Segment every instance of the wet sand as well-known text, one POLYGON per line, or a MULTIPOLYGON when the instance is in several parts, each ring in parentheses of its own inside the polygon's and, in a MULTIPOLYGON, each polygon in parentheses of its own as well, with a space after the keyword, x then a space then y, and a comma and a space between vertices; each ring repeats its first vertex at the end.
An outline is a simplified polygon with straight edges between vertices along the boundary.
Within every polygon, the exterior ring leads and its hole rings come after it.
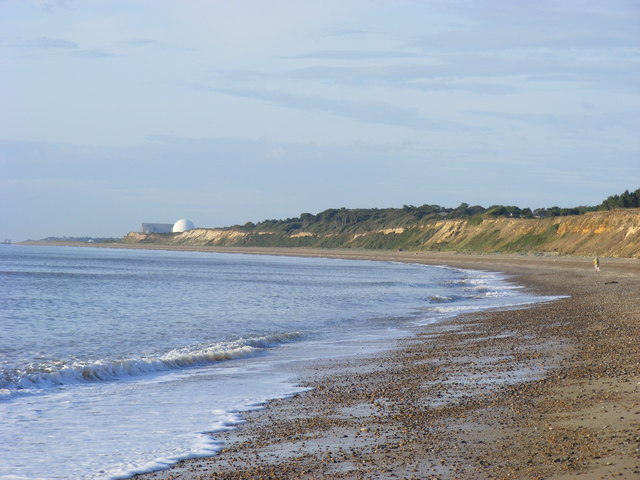
POLYGON ((601 259, 601 271, 596 273, 589 258, 543 256, 431 254, 292 249, 215 249, 226 252, 301 255, 402 261, 506 272, 515 283, 542 295, 568 295, 563 299, 526 308, 463 315, 434 326, 422 327, 414 336, 400 341, 395 349, 374 356, 306 365, 298 383, 313 388, 307 392, 266 404, 264 409, 245 413, 246 422, 237 429, 214 436, 226 445, 216 457, 185 461, 167 470, 135 477, 146 479, 335 479, 404 478, 429 479, 640 479, 640 260, 601 259))

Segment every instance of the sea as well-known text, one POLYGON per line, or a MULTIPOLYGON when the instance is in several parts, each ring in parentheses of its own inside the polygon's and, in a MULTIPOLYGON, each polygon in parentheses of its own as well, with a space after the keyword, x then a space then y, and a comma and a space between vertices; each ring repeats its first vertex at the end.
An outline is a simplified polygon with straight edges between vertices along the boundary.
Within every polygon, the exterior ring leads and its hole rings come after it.
POLYGON ((531 295, 499 273, 391 262, 196 252, 48 246, 0 245, 0 480, 44 479, 124 479, 136 474, 165 468, 183 459, 214 455, 222 446, 215 435, 242 422, 242 413, 262 406, 268 399, 282 398, 305 390, 295 383, 307 366, 330 359, 367 355, 394 347, 394 342, 420 328, 461 313, 533 303, 549 299, 531 295))

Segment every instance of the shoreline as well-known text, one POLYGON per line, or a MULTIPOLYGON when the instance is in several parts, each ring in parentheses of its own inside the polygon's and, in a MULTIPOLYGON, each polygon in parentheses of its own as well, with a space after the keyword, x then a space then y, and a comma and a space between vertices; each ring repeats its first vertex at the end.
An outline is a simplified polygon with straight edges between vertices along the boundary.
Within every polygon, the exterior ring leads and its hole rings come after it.
MULTIPOLYGON (((57 241, 24 241, 11 244, 18 246, 49 246, 94 248, 201 252, 305 257, 338 258, 419 263, 446 266, 453 262, 464 268, 467 264, 479 265, 496 272, 502 271, 497 266, 502 265, 507 268, 518 260, 535 259, 544 263, 553 263, 564 262, 575 265, 585 262, 592 268, 593 257, 561 254, 553 252, 539 253, 474 253, 451 251, 372 250, 362 249, 320 248, 296 247, 292 248, 282 247, 236 247, 214 246, 179 245, 111 243, 96 243, 57 241)), ((640 273, 640 258, 624 257, 599 257, 610 266, 623 265, 627 268, 636 269, 640 273)))
POLYGON ((463 315, 433 326, 422 327, 413 337, 400 341, 394 350, 370 357, 308 365, 298 383, 313 390, 285 399, 269 401, 262 409, 241 414, 247 421, 234 430, 213 436, 226 445, 217 456, 183 461, 166 470, 131 477, 136 479, 265 478, 424 478, 445 479, 542 478, 564 480, 577 477, 587 479, 640 478, 640 261, 632 259, 601 259, 602 272, 594 273, 590 258, 517 255, 468 255, 464 254, 293 249, 219 248, 171 248, 167 249, 272 255, 311 256, 433 264, 506 273, 508 280, 540 295, 571 295, 565 299, 518 308, 463 315))

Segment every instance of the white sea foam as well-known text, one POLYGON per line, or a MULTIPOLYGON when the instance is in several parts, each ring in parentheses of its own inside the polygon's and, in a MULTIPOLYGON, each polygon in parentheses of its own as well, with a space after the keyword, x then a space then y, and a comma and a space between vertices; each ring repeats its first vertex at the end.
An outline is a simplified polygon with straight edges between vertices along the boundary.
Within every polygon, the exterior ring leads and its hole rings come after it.
POLYGON ((12 372, 5 372, 0 391, 0 398, 6 398, 18 394, 28 394, 37 393, 49 388, 76 384, 111 381, 173 370, 205 365, 223 361, 247 357, 267 348, 301 338, 303 334, 299 331, 237 340, 230 342, 218 342, 175 349, 156 356, 146 356, 124 359, 100 359, 89 362, 69 361, 48 362, 39 364, 31 364, 25 369, 12 372))
POLYGON ((239 424, 244 423, 242 417, 236 413, 219 410, 213 410, 211 413, 218 419, 218 423, 206 432, 200 432, 195 435, 189 452, 181 455, 169 456, 155 459, 142 465, 131 464, 131 465, 120 466, 105 472, 106 476, 111 480, 124 480, 136 475, 167 469, 178 462, 189 459, 206 457, 214 455, 219 452, 223 446, 222 442, 216 440, 211 434, 231 429, 239 424))
POLYGON ((452 296, 437 295, 433 295, 428 297, 429 302, 432 303, 447 303, 452 302, 456 299, 452 296))

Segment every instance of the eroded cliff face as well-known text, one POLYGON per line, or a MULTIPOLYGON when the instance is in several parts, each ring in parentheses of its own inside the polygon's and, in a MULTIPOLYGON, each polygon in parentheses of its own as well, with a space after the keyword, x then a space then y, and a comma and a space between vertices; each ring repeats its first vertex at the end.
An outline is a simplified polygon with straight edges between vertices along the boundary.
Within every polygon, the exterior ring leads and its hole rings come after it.
POLYGON ((464 251, 487 252, 553 252, 561 254, 615 256, 640 258, 640 210, 636 209, 594 212, 578 216, 559 217, 544 219, 483 218, 481 223, 473 225, 473 221, 461 220, 442 221, 425 228, 431 228, 434 234, 424 241, 425 248, 464 251))
POLYGON ((147 243, 177 245, 217 246, 226 245, 234 245, 234 241, 247 235, 246 233, 234 230, 217 229, 195 228, 181 233, 173 234, 146 234, 135 232, 131 232, 123 238, 123 243, 147 243))
POLYGON ((482 253, 499 252, 535 252, 594 256, 592 255, 640 258, 640 208, 587 213, 583 215, 540 219, 521 219, 498 217, 488 217, 454 220, 443 220, 399 228, 392 228, 356 234, 333 234, 322 235, 305 232, 296 232, 290 235, 272 232, 248 232, 229 229, 194 229, 178 234, 147 234, 131 233, 122 240, 126 243, 146 243, 180 245, 217 246, 263 246, 268 237, 271 246, 293 247, 300 246, 326 246, 327 239, 331 239, 331 246, 345 248, 404 248, 410 250, 444 250, 482 253), (381 237, 388 241, 372 243, 372 239, 381 237))

